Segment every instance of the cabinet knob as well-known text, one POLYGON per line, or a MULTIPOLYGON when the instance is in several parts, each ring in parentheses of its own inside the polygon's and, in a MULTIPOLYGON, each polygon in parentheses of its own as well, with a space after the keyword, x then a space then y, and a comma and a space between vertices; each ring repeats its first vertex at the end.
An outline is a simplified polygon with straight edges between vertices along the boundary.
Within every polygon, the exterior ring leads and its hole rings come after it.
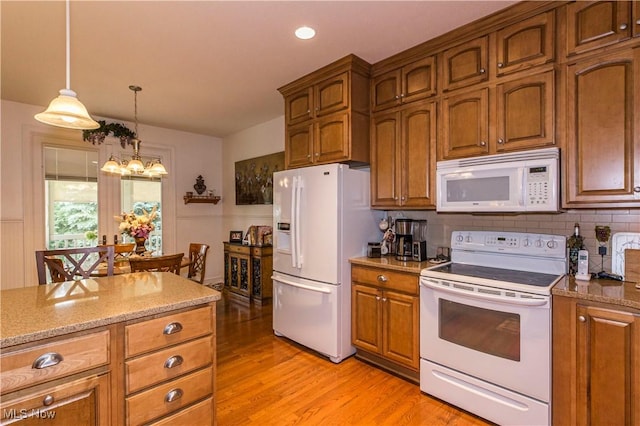
POLYGON ((485 74, 486 72, 487 71, 483 68, 482 67, 479 71, 480 74, 485 74))
POLYGON ((180 355, 176 355, 171 357, 166 360, 164 364, 164 368, 170 369, 179 366, 183 363, 184 359, 180 355))
POLYGON ((316 157, 319 157, 320 154, 317 152, 315 154, 316 157))
POLYGON ((179 388, 176 388, 167 393, 165 397, 165 402, 169 403, 175 401, 179 399, 183 396, 183 390, 179 388))
POLYGON ((637 186, 633 188, 633 191, 637 193, 639 193, 640 191, 640 186, 637 186))
POLYGON ((382 301, 385 302, 387 301, 387 298, 382 298, 382 301))
POLYGON ((484 146, 482 147, 486 146, 486 142, 485 141, 481 141, 480 144, 480 146, 484 146))
POLYGON ((42 403, 44 406, 48 406, 52 405, 54 401, 54 397, 53 396, 48 394, 43 399, 42 403))
POLYGON ((387 282, 388 280, 388 278, 384 275, 381 274, 377 276, 377 280, 380 282, 387 282))
POLYGON ((382 298, 380 296, 376 296, 376 300, 380 301, 379 300, 382 298))
POLYGON ((503 68, 504 66, 504 64, 500 62, 497 64, 498 68, 503 68))
POLYGON ((404 98, 405 96, 404 92, 403 94, 402 92, 400 95, 400 98, 404 98))
POLYGON ((619 26, 620 30, 626 30, 628 27, 629 26, 625 23, 624 23, 619 26))
POLYGON ((504 144, 504 139, 500 138, 497 140, 498 145, 499 144, 504 144))
POLYGON ((640 25, 640 19, 638 19, 637 21, 636 19, 636 24, 639 25, 640 25))
POLYGON ((32 368, 37 369, 42 369, 54 366, 58 364, 65 359, 63 357, 60 353, 50 352, 52 353, 46 353, 35 359, 32 365, 32 368))
POLYGON ((578 318, 579 321, 582 322, 586 322, 586 318, 584 316, 580 315, 578 318))
POLYGON ((307 158, 310 159, 311 157, 310 153, 308 156, 307 154, 307 158))
POLYGON ((400 98, 400 95, 395 95, 394 99, 395 98, 397 100, 401 99, 400 98))
POLYGON ((178 322, 172 322, 165 326, 164 331, 163 329, 163 334, 168 335, 174 334, 180 332, 183 328, 183 326, 178 322))

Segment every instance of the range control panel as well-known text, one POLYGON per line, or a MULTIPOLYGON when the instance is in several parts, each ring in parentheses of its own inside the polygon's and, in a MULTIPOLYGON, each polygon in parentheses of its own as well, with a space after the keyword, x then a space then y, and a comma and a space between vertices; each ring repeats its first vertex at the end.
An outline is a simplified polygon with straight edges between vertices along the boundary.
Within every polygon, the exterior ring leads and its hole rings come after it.
POLYGON ((553 257, 562 258, 566 257, 566 236, 545 234, 510 232, 480 231, 453 231, 451 239, 451 247, 455 250, 468 250, 472 251, 494 253, 499 252, 519 255, 553 257))

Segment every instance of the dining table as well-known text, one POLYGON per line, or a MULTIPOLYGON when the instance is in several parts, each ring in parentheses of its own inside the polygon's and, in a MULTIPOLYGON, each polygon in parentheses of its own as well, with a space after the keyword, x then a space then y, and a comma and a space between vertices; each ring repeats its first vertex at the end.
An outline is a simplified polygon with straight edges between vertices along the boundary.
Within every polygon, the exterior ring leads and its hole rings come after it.
MULTIPOLYGON (((156 255, 148 255, 142 256, 133 254, 128 257, 115 260, 114 263, 113 275, 119 275, 131 273, 129 258, 143 258, 156 257, 156 255)), ((107 276, 107 263, 101 263, 90 275, 93 277, 102 277, 107 276)), ((190 263, 189 257, 183 257, 181 263, 181 268, 189 267, 190 263)))

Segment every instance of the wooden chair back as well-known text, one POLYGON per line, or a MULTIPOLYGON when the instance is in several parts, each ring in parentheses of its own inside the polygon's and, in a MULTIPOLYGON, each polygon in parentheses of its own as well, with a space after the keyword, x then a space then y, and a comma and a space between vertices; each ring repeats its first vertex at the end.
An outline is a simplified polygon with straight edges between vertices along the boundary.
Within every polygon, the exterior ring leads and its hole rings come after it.
POLYGON ((209 245, 201 243, 191 243, 189 247, 189 263, 188 278, 201 284, 203 284, 205 275, 206 265, 206 258, 209 247, 209 245))
POLYGON ((131 270, 131 272, 142 272, 146 271, 155 272, 171 272, 179 275, 180 273, 181 263, 185 253, 181 253, 177 254, 154 257, 134 257, 129 259, 131 270))
POLYGON ((60 249, 52 250, 39 250, 35 252, 39 284, 48 284, 47 271, 48 270, 52 282, 68 281, 89 278, 94 271, 103 263, 107 263, 106 275, 113 275, 114 265, 114 250, 113 246, 99 247, 91 247, 60 249))
POLYGON ((103 247, 114 246, 114 259, 116 262, 124 260, 128 260, 129 256, 135 252, 135 243, 120 243, 122 244, 108 245, 101 245, 98 247, 103 247))

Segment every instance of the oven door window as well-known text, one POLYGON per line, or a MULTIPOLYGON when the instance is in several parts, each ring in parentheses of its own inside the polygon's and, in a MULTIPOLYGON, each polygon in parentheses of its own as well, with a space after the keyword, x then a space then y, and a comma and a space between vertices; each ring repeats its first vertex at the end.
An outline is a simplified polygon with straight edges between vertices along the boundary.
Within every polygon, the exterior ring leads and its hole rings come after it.
POLYGON ((515 361, 520 361, 521 352, 520 343, 521 330, 520 325, 520 314, 499 311, 476 307, 447 300, 439 299, 439 337, 452 343, 491 355, 515 361))

